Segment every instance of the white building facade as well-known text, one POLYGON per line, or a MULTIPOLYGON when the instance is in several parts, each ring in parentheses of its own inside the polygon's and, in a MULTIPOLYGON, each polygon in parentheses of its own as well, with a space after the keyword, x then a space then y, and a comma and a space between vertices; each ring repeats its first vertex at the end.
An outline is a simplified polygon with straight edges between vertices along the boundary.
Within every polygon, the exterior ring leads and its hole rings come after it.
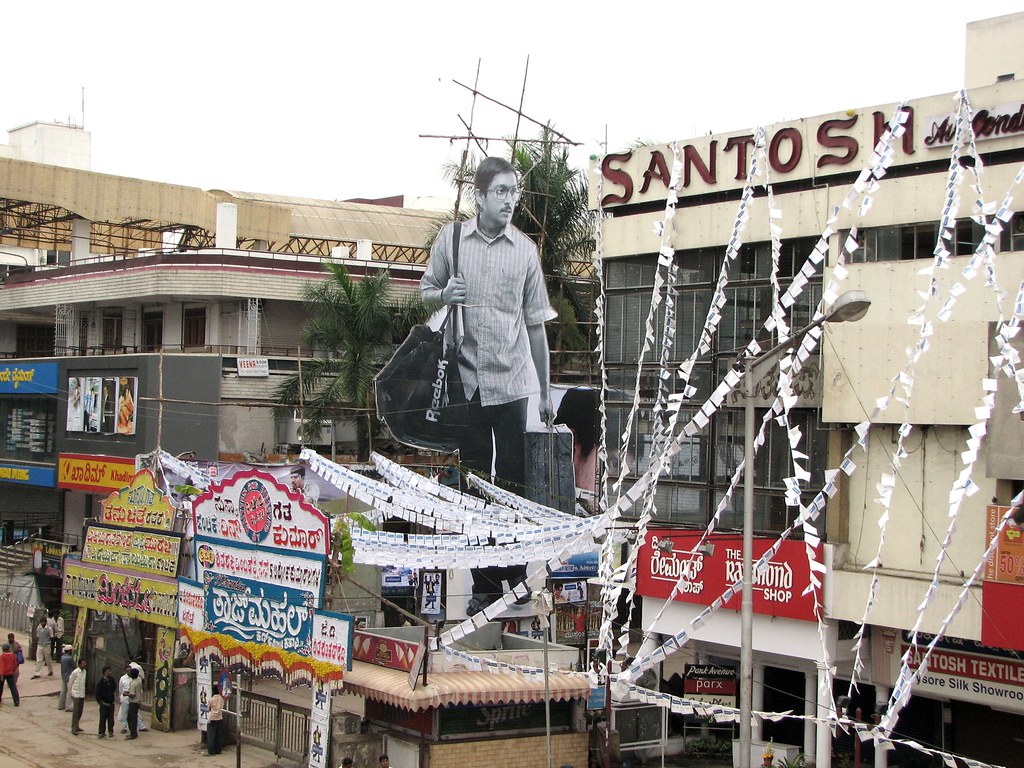
MULTIPOLYGON (((748 200, 740 199, 755 146, 751 131, 720 134, 664 145, 607 154, 594 177, 592 203, 606 214, 603 227, 608 436, 613 455, 633 400, 636 369, 661 246, 671 245, 675 266, 673 367, 686 360, 699 343, 741 205, 749 213, 710 350, 698 359, 689 382, 696 391, 683 405, 680 425, 696 414, 751 337, 771 344, 763 325, 772 309, 772 226, 781 227, 777 274, 783 290, 802 272, 820 237, 828 243, 821 266, 804 272, 807 284, 791 310, 790 328, 804 327, 829 283, 868 294, 872 309, 859 323, 828 325, 796 386, 790 426, 799 426, 810 479, 799 483, 800 501, 806 506, 849 453, 856 468, 840 475, 818 527, 824 541, 818 555, 829 568, 821 596, 826 624, 821 634, 812 611, 792 609, 807 580, 783 594, 770 585, 755 588, 753 709, 824 716, 832 703, 819 689, 830 681, 837 700, 854 679, 854 634, 867 614, 860 675, 850 708, 866 721, 884 713, 915 626, 923 649, 933 632, 945 634, 898 721, 897 733, 926 745, 992 763, 1015 764, 1012 734, 1024 727, 1024 667, 1016 619, 1003 608, 1022 578, 991 566, 983 579, 964 587, 986 552, 1004 505, 1024 486, 1024 430, 1013 408, 1021 400, 1016 384, 999 370, 998 322, 1011 319, 1024 270, 1024 219, 1019 202, 1009 202, 1010 215, 994 220, 1024 163, 1024 13, 968 25, 965 93, 972 112, 974 144, 957 149, 959 185, 948 186, 958 105, 956 92, 907 101, 904 133, 892 142, 893 160, 886 173, 861 187, 871 204, 842 207, 899 105, 859 108, 766 127, 765 154, 774 217, 763 186, 748 200), (995 231, 993 273, 964 274, 986 233, 995 231), (680 163, 679 202, 662 238, 670 177, 675 159, 680 163), (931 269, 939 242, 949 251, 945 268, 931 269), (861 451, 855 426, 871 421, 870 437, 861 451), (910 366, 907 352, 923 340, 926 348, 910 366), (987 203, 985 220, 972 218, 978 198, 987 203), (940 217, 955 206, 955 220, 940 228, 940 217), (923 306, 926 325, 907 321, 923 306), (985 395, 994 395, 992 414, 984 415, 985 395), (970 470, 969 494, 961 488, 965 470, 970 470), (998 392, 985 389, 985 380, 998 380, 998 392)), ((738 555, 742 488, 722 502, 743 451, 743 399, 738 393, 726 399, 697 436, 686 440, 659 483, 654 535, 672 543, 661 551, 648 544, 639 555, 639 593, 645 596, 643 623, 663 639, 679 631, 717 596, 718 577, 738 555), (716 550, 691 577, 689 592, 663 609, 665 557, 682 559, 718 510, 716 550)), ((755 557, 794 521, 797 508, 786 503, 790 442, 786 430, 774 423, 755 463, 755 557)), ((691 643, 662 666, 662 689, 680 693, 686 664, 738 665, 739 599, 691 634, 691 643)), ((641 413, 625 452, 628 477, 646 471, 652 436, 650 408, 657 396, 662 310, 640 380, 641 413)), ((798 745, 821 766, 852 745, 808 721, 758 725, 754 736, 798 745)), ((800 551, 783 550, 777 559, 799 577, 800 551)), ((777 383, 767 380, 758 386, 758 406, 767 405, 777 383)))

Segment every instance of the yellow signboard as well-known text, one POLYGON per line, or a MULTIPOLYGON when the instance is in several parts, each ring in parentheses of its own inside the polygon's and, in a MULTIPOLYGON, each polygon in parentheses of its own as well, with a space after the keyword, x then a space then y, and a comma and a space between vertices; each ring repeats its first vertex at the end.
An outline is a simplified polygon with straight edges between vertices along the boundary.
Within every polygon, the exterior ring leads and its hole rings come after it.
POLYGON ((177 606, 177 580, 141 576, 95 565, 86 564, 67 558, 64 567, 62 597, 63 603, 114 614, 169 627, 178 627, 177 606))
POLYGON ((169 531, 174 521, 175 511, 161 490, 155 488, 155 478, 149 470, 140 470, 133 478, 129 485, 110 495, 102 504, 101 522, 124 527, 169 531))
POLYGON ((181 535, 171 533, 166 534, 115 528, 92 524, 87 530, 81 557, 82 562, 146 573, 159 576, 176 577, 181 544, 181 535))

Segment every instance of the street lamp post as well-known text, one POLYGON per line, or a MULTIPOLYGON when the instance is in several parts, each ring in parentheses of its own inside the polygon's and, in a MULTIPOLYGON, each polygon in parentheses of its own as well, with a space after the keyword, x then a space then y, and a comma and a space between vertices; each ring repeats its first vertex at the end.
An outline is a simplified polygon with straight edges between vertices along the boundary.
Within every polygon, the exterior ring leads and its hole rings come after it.
POLYGON ((751 757, 752 725, 752 676, 753 580, 752 565, 754 510, 754 440, 756 435, 754 387, 767 371, 775 366, 781 356, 795 345, 809 332, 825 323, 856 322, 865 316, 871 303, 863 291, 847 291, 838 297, 827 314, 796 332, 785 342, 758 355, 743 360, 744 424, 744 479, 741 613, 740 694, 739 750, 741 768, 749 768, 751 757))

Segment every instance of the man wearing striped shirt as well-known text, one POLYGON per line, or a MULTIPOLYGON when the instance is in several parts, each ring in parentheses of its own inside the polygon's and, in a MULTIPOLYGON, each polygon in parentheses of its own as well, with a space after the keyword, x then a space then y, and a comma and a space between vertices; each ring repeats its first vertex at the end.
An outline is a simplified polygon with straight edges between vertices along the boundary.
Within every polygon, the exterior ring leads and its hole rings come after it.
MULTIPOLYGON (((462 305, 460 374, 470 406, 468 428, 460 432, 458 440, 461 464, 489 479, 515 493, 525 495, 524 447, 529 394, 539 392, 541 421, 549 425, 552 415, 549 391, 549 356, 544 323, 557 317, 549 302, 536 244, 511 224, 512 213, 521 193, 514 168, 502 158, 490 157, 479 163, 474 180, 477 215, 462 224, 457 275, 453 273, 452 244, 453 224, 446 225, 436 237, 421 285, 422 300, 462 305)), ((510 588, 525 580, 526 565, 473 569, 473 594, 466 611, 473 616, 503 594, 502 581, 507 581, 510 588)))

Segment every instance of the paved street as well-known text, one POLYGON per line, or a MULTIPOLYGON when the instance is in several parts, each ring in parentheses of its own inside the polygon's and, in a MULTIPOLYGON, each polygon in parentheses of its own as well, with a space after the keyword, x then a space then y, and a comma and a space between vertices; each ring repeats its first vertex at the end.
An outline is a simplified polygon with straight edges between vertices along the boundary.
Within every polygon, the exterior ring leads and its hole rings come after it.
MULTIPOLYGON (((70 713, 57 711, 56 704, 60 687, 59 673, 47 678, 44 668, 41 679, 31 680, 35 665, 27 662, 23 667, 19 687, 22 705, 14 707, 9 691, 5 691, 0 709, 0 764, 7 768, 93 768, 98 765, 119 766, 131 765, 146 768, 182 768, 200 765, 215 768, 229 768, 236 765, 235 746, 227 747, 224 753, 212 757, 203 755, 199 745, 200 733, 194 730, 170 733, 147 730, 132 742, 116 732, 114 739, 97 737, 98 707, 94 699, 87 699, 81 725, 85 732, 74 737, 70 732, 70 713)), ((243 744, 242 765, 247 768, 267 768, 294 764, 276 761, 272 753, 243 744)))

